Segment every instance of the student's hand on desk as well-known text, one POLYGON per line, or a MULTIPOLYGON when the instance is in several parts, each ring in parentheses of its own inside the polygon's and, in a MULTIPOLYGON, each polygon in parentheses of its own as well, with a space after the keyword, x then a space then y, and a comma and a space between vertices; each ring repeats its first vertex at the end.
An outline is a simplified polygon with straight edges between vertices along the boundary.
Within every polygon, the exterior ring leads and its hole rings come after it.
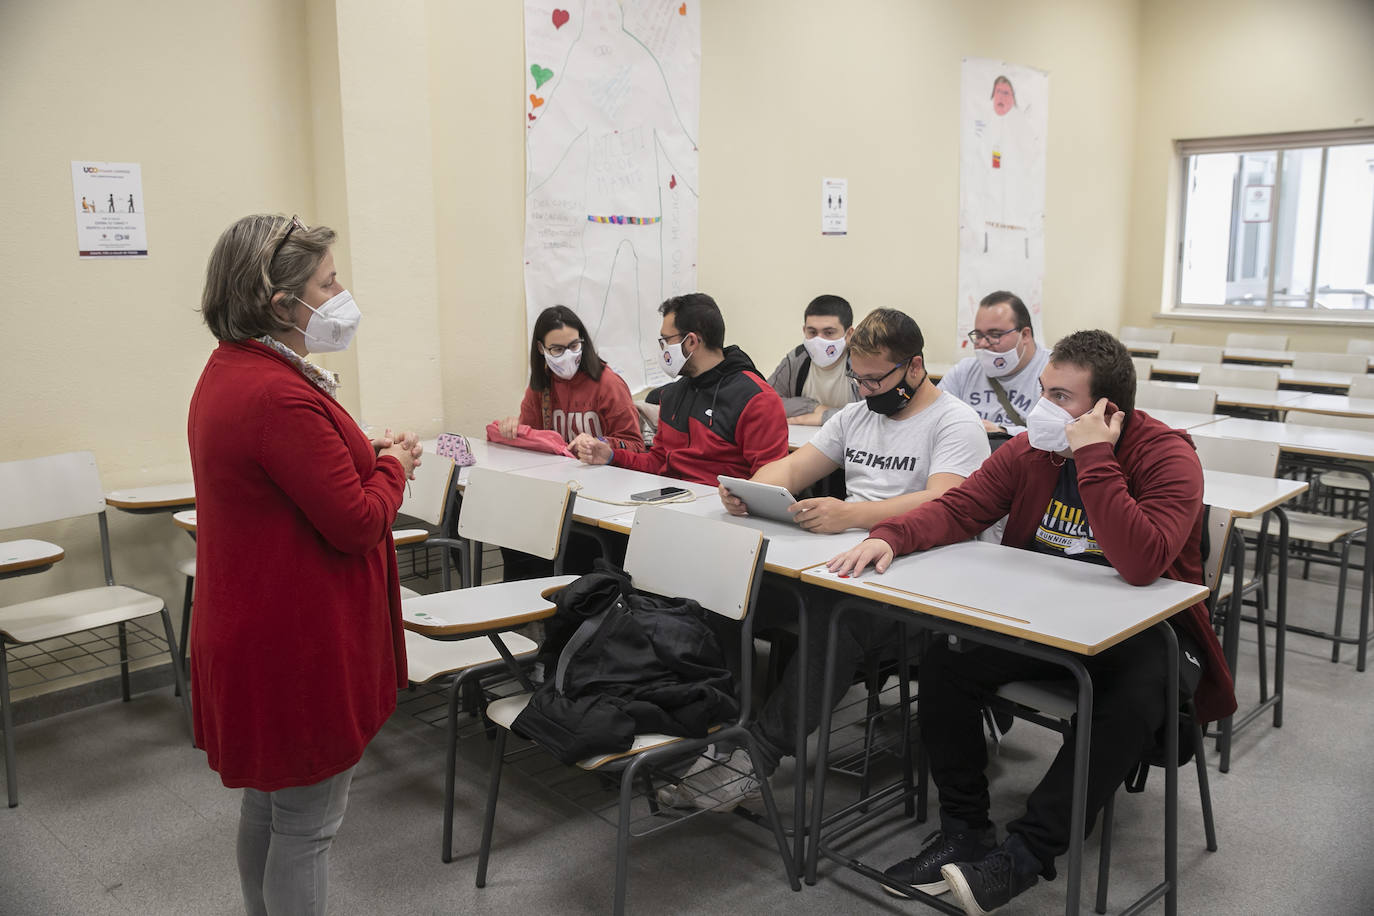
POLYGON ((795 522, 803 528, 814 533, 836 533, 852 527, 848 518, 849 508, 845 502, 831 497, 820 497, 798 501, 788 508, 795 522))
POLYGON ((720 485, 718 488, 719 495, 724 508, 730 515, 743 517, 748 515, 747 508, 742 500, 728 491, 724 485, 720 485))
POLYGON ((519 424, 519 418, 515 416, 509 416, 498 421, 498 430, 501 436, 510 439, 516 437, 519 424))
POLYGON ((601 465, 608 464, 612 457, 612 446, 586 433, 581 433, 570 443, 570 450, 584 463, 595 465, 601 465))
POLYGON ((894 556, 893 548, 886 542, 877 538, 868 538, 855 547, 831 559, 827 565, 827 569, 842 576, 857 577, 871 564, 877 573, 883 573, 890 565, 894 556))
POLYGON ((787 418, 787 422, 792 425, 811 426, 819 426, 823 425, 824 419, 824 415, 827 409, 824 405, 819 405, 814 409, 808 413, 798 415, 787 418))
POLYGON ((1124 413, 1117 409, 1108 419, 1106 412, 1109 401, 1101 397, 1091 411, 1082 415, 1066 427, 1070 450, 1074 452, 1085 446, 1101 442, 1105 442, 1114 446, 1119 439, 1124 421, 1124 413))
POLYGON ((986 432, 994 433, 1005 432, 1005 428, 988 420, 984 419, 982 422, 986 432))

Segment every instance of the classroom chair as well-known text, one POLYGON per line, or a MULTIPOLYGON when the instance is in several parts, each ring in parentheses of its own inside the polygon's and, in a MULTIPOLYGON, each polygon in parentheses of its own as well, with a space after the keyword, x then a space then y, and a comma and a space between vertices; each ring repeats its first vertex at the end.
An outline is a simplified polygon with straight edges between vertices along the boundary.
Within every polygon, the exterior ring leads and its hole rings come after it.
MULTIPOLYGON (((542 578, 467 587, 404 599, 403 617, 410 683, 418 685, 449 678, 442 861, 451 862, 458 721, 465 699, 469 710, 481 716, 487 697, 482 684, 495 677, 514 674, 528 690, 524 668, 538 648, 529 637, 507 631, 553 613, 547 594, 575 580, 562 572, 576 495, 566 483, 534 479, 474 466, 469 477, 457 523, 458 538, 508 547, 553 561, 554 575, 542 578)), ((431 536, 430 546, 452 547, 455 539, 431 536)))
POLYGON ((187 726, 191 732, 191 712, 170 614, 162 599, 143 591, 115 584, 104 498, 94 454, 85 451, 0 463, 0 530, 93 516, 98 522, 105 586, 42 597, 0 608, 0 723, 3 727, 8 801, 10 808, 18 805, 17 777, 8 662, 10 645, 23 645, 114 626, 118 633, 122 698, 127 703, 131 697, 127 623, 157 614, 161 619, 177 690, 180 695, 187 726))
POLYGON ((1214 387, 1236 387, 1272 391, 1276 391, 1279 383, 1279 373, 1277 369, 1256 368, 1220 365, 1203 365, 1198 380, 1198 385, 1214 387))
POLYGON ((1368 360, 1366 354, 1319 353, 1299 352, 1294 354, 1292 366, 1296 370, 1315 370, 1365 376, 1368 369, 1368 360))
POLYGON ((1166 328, 1154 328, 1123 326, 1120 330, 1119 339, 1128 344, 1132 342, 1169 344, 1173 342, 1174 330, 1166 328))
POLYGON ((1148 412, 1152 409, 1184 411, 1196 413, 1211 414, 1215 412, 1217 393, 1209 388, 1180 388, 1168 385, 1138 382, 1135 406, 1148 412))
POLYGON ((1348 391, 1348 397, 1352 399, 1374 399, 1374 376, 1366 375, 1353 378, 1352 383, 1348 391))
MULTIPOLYGON (((683 738, 658 734, 636 736, 629 751, 582 760, 575 766, 619 783, 613 911, 618 916, 625 911, 629 843, 634 822, 648 824, 646 834, 703 812, 673 816, 659 809, 654 799, 658 781, 677 780, 661 767, 693 759, 716 741, 738 742, 748 753, 757 772, 757 752, 750 731, 754 612, 761 584, 767 541, 756 529, 674 511, 667 507, 646 506, 637 510, 623 565, 637 590, 663 596, 693 598, 706 610, 741 625, 739 676, 737 682, 740 715, 703 738, 683 738), (633 814, 638 794, 646 795, 650 813, 638 821, 633 814), (692 546, 692 562, 683 562, 683 544, 692 546)), ((491 702, 487 716, 498 726, 475 884, 485 888, 507 737, 511 725, 529 701, 528 693, 491 702)), ((761 796, 790 887, 800 891, 800 883, 780 823, 769 780, 760 780, 761 796)))
MULTIPOLYGON (((1309 575, 1311 563, 1337 566, 1339 570, 1334 627, 1332 633, 1322 633, 1291 626, 1289 629, 1332 640, 1332 662, 1338 662, 1342 643, 1353 642, 1357 644, 1357 670, 1364 670, 1370 610, 1362 595, 1358 638, 1342 637, 1346 588, 1349 574, 1351 548, 1365 544, 1368 519, 1344 518, 1317 512, 1289 512, 1290 540, 1303 544, 1296 551, 1304 561, 1303 577, 1309 575)), ((1291 425, 1374 431, 1374 419, 1352 418, 1289 410, 1284 421, 1291 425)), ((1330 467, 1316 459, 1306 458, 1292 461, 1297 469, 1330 467)), ((1313 507, 1320 505, 1321 493, 1316 492, 1311 501, 1313 507)), ((1363 480, 1367 484, 1367 478, 1348 472, 1339 472, 1363 480)), ((1332 471, 1327 471, 1315 477, 1318 483, 1332 471)), ((1309 469, 1308 478, 1313 478, 1309 469)))
POLYGON ((1238 333, 1227 334, 1225 348, 1268 350, 1282 351, 1287 349, 1288 335, 1271 335, 1238 333))
POLYGON ((1220 364, 1223 360, 1223 348, 1218 346, 1211 346, 1169 343, 1161 344, 1157 359, 1162 360, 1172 360, 1202 363, 1220 364))
MULTIPOLYGON (((1073 733, 1077 704, 1077 684, 1065 678, 1043 681, 1023 681, 1010 683, 998 689, 996 695, 1014 715, 1060 732, 1067 736, 1073 733)), ((1205 585, 1215 590, 1230 552, 1232 519, 1230 511, 1219 507, 1206 507, 1203 567, 1205 585)), ((1202 729, 1194 716, 1191 699, 1181 703, 1180 726, 1189 725, 1196 769, 1207 851, 1217 851, 1217 845, 1208 778, 1202 729)), ((1095 912, 1106 913, 1115 799, 1113 795, 1103 808, 1095 912)), ((1126 783, 1128 792, 1142 792, 1149 765, 1177 768, 1178 760, 1143 760, 1126 783)), ((1208 610, 1214 611, 1217 599, 1215 591, 1208 597, 1208 610)))
MULTIPOLYGON (((1235 518, 1234 527, 1237 538, 1252 535, 1256 556, 1253 573, 1245 574, 1242 562, 1237 564, 1239 575, 1219 581, 1216 586, 1213 619, 1220 626, 1226 658, 1234 676, 1238 676, 1240 609, 1247 596, 1251 596, 1256 612, 1257 665, 1261 704, 1268 700, 1267 612, 1268 608, 1269 518, 1268 512, 1263 518, 1235 518), (1233 592, 1238 581, 1241 589, 1232 602, 1233 592)), ((1198 436, 1194 442, 1202 467, 1208 470, 1262 477, 1275 477, 1281 448, 1275 443, 1240 439, 1227 439, 1198 436)), ((1233 720, 1228 717, 1216 730, 1220 772, 1229 772, 1233 720)), ((1278 656, 1284 641, 1277 639, 1275 665, 1278 671, 1278 656)), ((1243 555, 1244 543, 1235 546, 1238 559, 1243 555)), ((1292 513, 1285 510, 1291 521, 1292 513)))
POLYGON ((1153 367, 1153 359, 1141 357, 1132 357, 1132 361, 1135 371, 1138 385, 1150 379, 1153 367))
MULTIPOLYGON (((398 554, 403 547, 415 552, 438 547, 442 553, 440 565, 440 588, 445 591, 452 588, 450 566, 452 555, 457 553, 460 588, 474 583, 472 547, 466 540, 447 538, 442 545, 434 538, 449 531, 459 502, 455 490, 456 466, 451 458, 434 454, 427 449, 420 466, 416 468, 414 480, 408 481, 398 515, 419 521, 428 527, 399 524, 391 531, 398 554)), ((420 593, 402 585, 402 598, 411 598, 420 593)))

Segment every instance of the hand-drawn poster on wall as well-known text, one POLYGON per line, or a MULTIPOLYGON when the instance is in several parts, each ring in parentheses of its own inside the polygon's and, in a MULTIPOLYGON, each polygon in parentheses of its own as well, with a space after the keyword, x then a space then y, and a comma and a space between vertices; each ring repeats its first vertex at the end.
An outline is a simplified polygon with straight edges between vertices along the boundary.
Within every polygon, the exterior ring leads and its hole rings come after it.
POLYGON ((962 64, 960 206, 957 324, 959 347, 970 347, 966 334, 972 329, 978 302, 991 291, 1008 290, 1021 297, 1030 311, 1036 338, 1042 338, 1041 316, 1044 263, 1044 216, 1048 86, 1047 72, 989 59, 965 58, 962 64))
POLYGON ((578 313, 602 356, 634 389, 667 381, 659 365, 657 306, 666 298, 695 290, 698 222, 698 148, 700 49, 700 0, 526 0, 526 193, 525 282, 528 324, 546 307, 562 303, 578 313))
POLYGON ((148 253, 144 202, 141 181, 141 166, 137 163, 72 161, 73 201, 78 240, 78 253, 81 258, 108 257, 146 257, 148 253))

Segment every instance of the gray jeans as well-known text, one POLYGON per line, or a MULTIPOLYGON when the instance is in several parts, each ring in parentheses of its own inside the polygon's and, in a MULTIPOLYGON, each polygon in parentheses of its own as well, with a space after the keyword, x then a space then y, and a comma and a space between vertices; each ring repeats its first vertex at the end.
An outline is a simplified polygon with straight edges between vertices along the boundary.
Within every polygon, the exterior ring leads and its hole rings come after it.
POLYGON ((343 818, 354 768, 309 786, 293 787, 267 792, 245 787, 237 843, 237 860, 247 916, 311 916, 327 912, 328 851, 343 818))

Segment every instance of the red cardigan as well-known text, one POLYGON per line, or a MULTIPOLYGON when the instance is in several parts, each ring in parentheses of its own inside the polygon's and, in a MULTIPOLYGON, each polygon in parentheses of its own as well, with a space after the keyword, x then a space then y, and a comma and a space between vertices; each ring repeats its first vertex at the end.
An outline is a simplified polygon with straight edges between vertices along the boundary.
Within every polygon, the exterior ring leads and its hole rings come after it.
POLYGON ((397 568, 390 529, 402 500, 405 473, 396 458, 377 458, 368 438, 341 406, 271 348, 251 342, 220 344, 205 366, 189 407, 188 435, 197 501, 197 564, 191 644, 195 738, 226 786, 268 790, 312 784, 352 767, 395 707, 397 689, 407 683, 397 568))
MULTIPOLYGON (((1084 447, 1074 453, 1080 492, 1094 536, 1112 567, 1131 585, 1147 585, 1161 576, 1201 584, 1202 469, 1189 436, 1135 409, 1128 418, 1115 450, 1104 442, 1084 447)), ((908 513, 882 521, 870 531, 871 536, 888 542, 898 555, 968 539, 989 527, 1004 515, 1009 516, 1001 543, 1032 550, 1033 537, 1053 493, 1060 471, 1051 453, 1032 448, 1024 432, 1003 445, 958 487, 908 513)), ((1233 679, 1202 602, 1175 615, 1208 657, 1195 697, 1195 709, 1202 722, 1216 721, 1236 710, 1233 679)))

